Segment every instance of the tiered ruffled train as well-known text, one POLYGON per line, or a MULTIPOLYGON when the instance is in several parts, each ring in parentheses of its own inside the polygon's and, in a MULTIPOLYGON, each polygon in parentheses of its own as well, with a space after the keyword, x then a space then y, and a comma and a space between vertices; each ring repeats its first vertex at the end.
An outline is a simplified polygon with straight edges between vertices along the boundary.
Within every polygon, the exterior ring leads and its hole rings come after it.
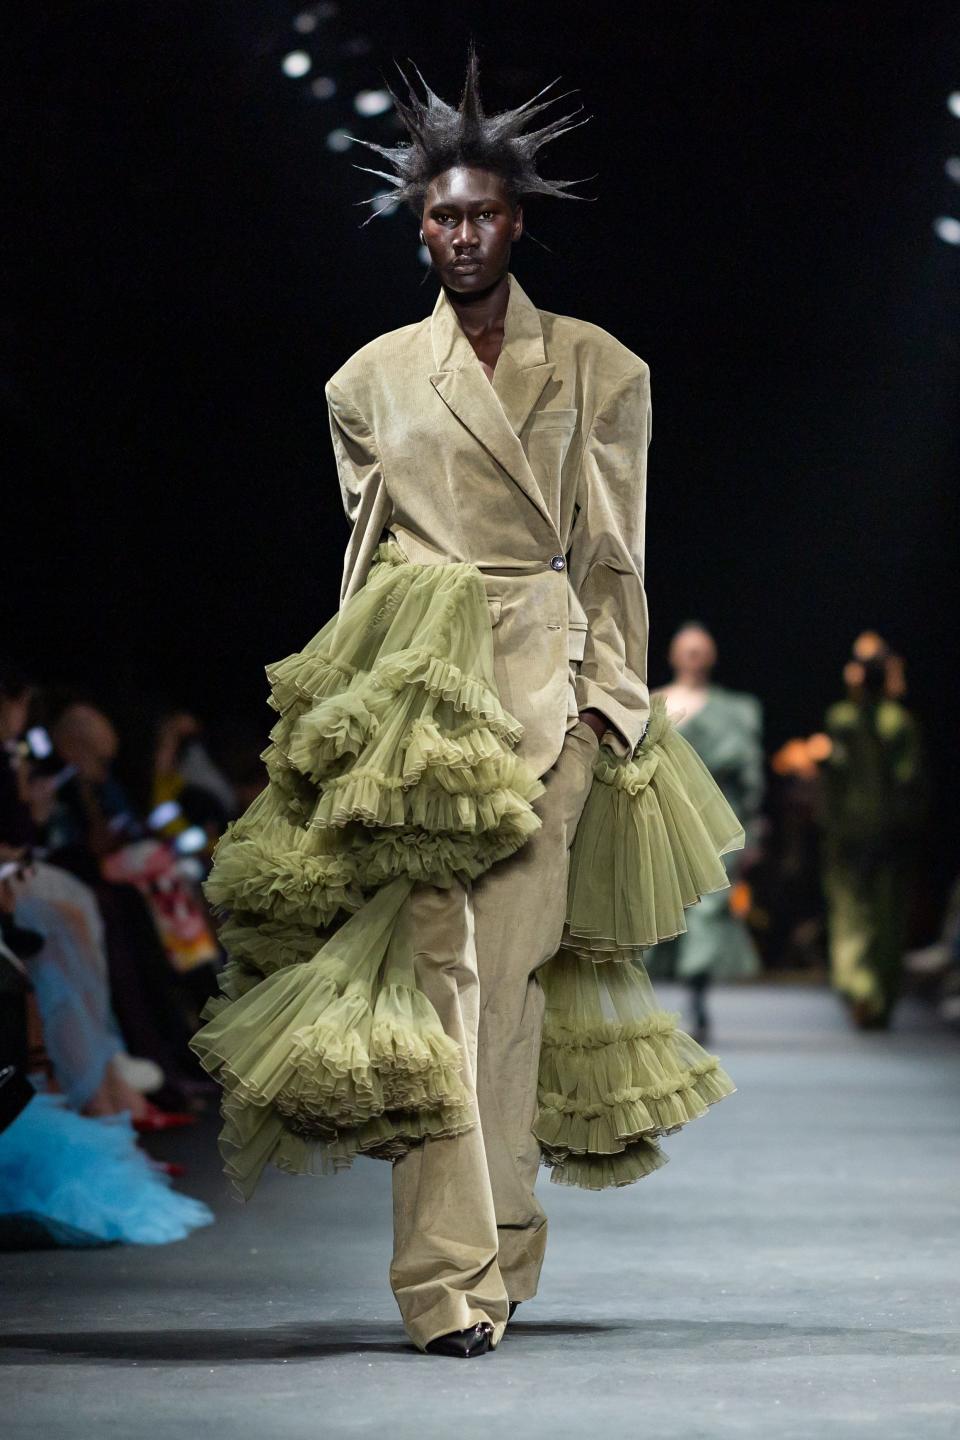
POLYGON ((294 1174, 347 1166, 359 1152, 393 1159, 425 1136, 454 1135, 475 1122, 457 1048, 415 982, 407 900, 414 882, 442 886, 471 879, 515 851, 540 824, 530 805, 543 788, 513 753, 521 728, 501 707, 494 688, 492 637, 482 577, 471 565, 408 565, 395 545, 384 545, 364 589, 300 652, 267 669, 278 717, 264 755, 270 784, 220 840, 205 891, 223 920, 221 937, 231 959, 220 979, 224 997, 210 1003, 192 1045, 202 1062, 224 1085, 222 1148, 227 1171, 241 1195, 249 1196, 268 1161, 294 1174))
POLYGON ((719 1062, 678 1027, 679 1016, 661 1010, 641 959, 642 951, 685 930, 684 908, 729 883, 720 856, 743 845, 743 829, 701 760, 669 720, 662 697, 654 697, 647 733, 633 760, 625 761, 602 749, 572 850, 564 946, 539 972, 547 1004, 539 1074, 539 1116, 534 1128, 553 1181, 593 1189, 629 1184, 666 1163, 656 1139, 681 1127, 735 1089, 719 1062))

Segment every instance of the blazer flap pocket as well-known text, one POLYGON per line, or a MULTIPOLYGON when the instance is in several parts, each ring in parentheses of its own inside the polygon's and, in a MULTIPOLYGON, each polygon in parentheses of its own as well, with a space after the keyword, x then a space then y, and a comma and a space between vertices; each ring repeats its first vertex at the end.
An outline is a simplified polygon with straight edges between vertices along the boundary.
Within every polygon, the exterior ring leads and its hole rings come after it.
POLYGON ((568 621, 568 660, 579 662, 583 660, 588 629, 587 621, 573 618, 568 621))
POLYGON ((554 428, 569 432, 575 428, 580 412, 575 408, 570 409, 549 409, 538 412, 532 417, 531 426, 531 432, 537 432, 550 428, 554 428))

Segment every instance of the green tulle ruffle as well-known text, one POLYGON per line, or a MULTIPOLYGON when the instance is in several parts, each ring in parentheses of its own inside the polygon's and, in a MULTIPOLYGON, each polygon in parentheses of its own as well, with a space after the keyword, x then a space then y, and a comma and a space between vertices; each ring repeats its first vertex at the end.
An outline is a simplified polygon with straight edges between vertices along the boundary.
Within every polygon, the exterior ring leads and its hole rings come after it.
POLYGON ((744 846, 743 828, 699 756, 669 720, 662 696, 653 699, 647 732, 633 759, 623 760, 603 746, 595 768, 595 780, 582 815, 571 852, 565 939, 570 948, 598 957, 639 958, 641 951, 685 931, 684 910, 705 895, 729 886, 721 855, 744 846))
POLYGON ((660 1009, 643 965, 633 961, 596 963, 581 954, 564 949, 538 972, 546 996, 546 1016, 541 1049, 538 1088, 539 1113, 534 1129, 553 1181, 594 1190, 632 1183, 667 1162, 656 1141, 705 1113, 708 1107, 733 1092, 734 1085, 718 1061, 678 1027, 678 1016, 660 1009))
POLYGON ((250 1196, 267 1162, 304 1173, 342 1168, 361 1152, 392 1158, 426 1135, 456 1134, 472 1123, 471 1098, 462 1080, 460 1047, 446 1035, 432 1006, 416 985, 408 908, 410 882, 400 879, 381 889, 333 934, 310 960, 278 967, 264 978, 236 960, 227 967, 225 995, 207 1004, 204 1025, 190 1043, 203 1064, 224 1087, 222 1149, 230 1177, 243 1198, 250 1196))
POLYGON ((408 565, 394 545, 384 545, 365 587, 302 651, 266 668, 278 716, 264 758, 269 784, 220 840, 204 890, 215 910, 229 962, 220 976, 222 997, 210 1003, 191 1047, 224 1088, 222 1148, 228 1173, 242 1196, 251 1194, 267 1162, 298 1174, 343 1168, 359 1153, 394 1158, 425 1137, 458 1134, 476 1120, 461 1075, 462 1056, 415 980, 407 901, 414 882, 442 886, 471 880, 518 849, 540 825, 531 805, 543 787, 513 752, 522 728, 499 704, 494 685, 492 637, 482 576, 470 565, 408 565))
POLYGON ((603 746, 596 764, 593 784, 572 846, 564 946, 538 973, 547 1001, 538 1080, 538 1116, 534 1129, 553 1182, 597 1190, 634 1183, 667 1162, 658 1142, 734 1091, 733 1083, 718 1061, 678 1027, 679 1016, 661 1010, 641 958, 643 950, 685 930, 684 909, 729 884, 721 855, 743 845, 743 830, 705 765, 669 720, 662 697, 654 697, 648 729, 633 759, 623 761, 603 746))
MULTIPOLYGON (((427 1137, 455 1136, 477 1122, 475 1101, 462 1080, 462 1055, 416 982, 408 900, 413 885, 467 883, 516 852, 541 824, 531 806, 544 788, 514 753, 521 727, 502 707, 495 691, 492 632, 482 576, 470 565, 412 566, 392 543, 381 547, 365 587, 300 651, 266 668, 276 720, 263 756, 269 784, 220 839, 205 887, 229 958, 192 1048, 223 1087, 221 1148, 227 1173, 244 1199, 252 1193, 267 1163, 297 1175, 340 1170, 362 1154, 393 1160, 427 1137)), ((666 1163, 657 1141, 733 1090, 729 1076, 658 1007, 642 966, 621 962, 683 929, 683 907, 727 883, 720 855, 742 843, 741 828, 706 769, 655 699, 649 729, 635 760, 624 762, 603 748, 573 848, 564 949, 540 971, 549 1007, 541 1054, 537 1135, 554 1181, 595 1189, 631 1183, 666 1163)))

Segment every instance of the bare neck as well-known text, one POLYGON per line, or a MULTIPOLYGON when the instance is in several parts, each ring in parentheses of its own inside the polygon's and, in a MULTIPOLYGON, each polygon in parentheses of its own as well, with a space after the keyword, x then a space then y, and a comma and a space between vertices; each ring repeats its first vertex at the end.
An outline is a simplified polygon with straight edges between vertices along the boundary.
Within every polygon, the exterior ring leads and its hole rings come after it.
POLYGON ((482 292, 467 295, 447 289, 445 292, 461 326, 487 376, 491 379, 503 345, 506 313, 509 299, 509 278, 505 273, 493 286, 482 292))
POLYGON ((480 336, 493 329, 498 329, 502 332, 509 299, 509 276, 505 273, 489 288, 473 295, 446 289, 446 295, 454 310, 462 327, 469 338, 480 336))

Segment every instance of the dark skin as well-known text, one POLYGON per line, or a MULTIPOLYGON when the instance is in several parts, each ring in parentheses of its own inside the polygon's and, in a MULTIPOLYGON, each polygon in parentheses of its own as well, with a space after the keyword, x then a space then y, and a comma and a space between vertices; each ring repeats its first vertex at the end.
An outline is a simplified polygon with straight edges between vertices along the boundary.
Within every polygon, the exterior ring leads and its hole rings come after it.
MULTIPOLYGON (((514 202, 502 177, 491 171, 473 166, 457 166, 433 178, 425 194, 420 235, 428 250, 431 263, 488 380, 492 381, 504 338, 504 325, 509 293, 508 275, 512 246, 523 234, 523 206, 514 202)), ((598 710, 581 710, 580 717, 600 739, 610 725, 598 710)))
POLYGON ((465 166, 453 168, 434 178, 426 191, 420 231, 435 270, 488 379, 492 380, 502 346, 509 288, 508 275, 512 245, 523 233, 523 207, 513 202, 502 177, 488 170, 465 166))

